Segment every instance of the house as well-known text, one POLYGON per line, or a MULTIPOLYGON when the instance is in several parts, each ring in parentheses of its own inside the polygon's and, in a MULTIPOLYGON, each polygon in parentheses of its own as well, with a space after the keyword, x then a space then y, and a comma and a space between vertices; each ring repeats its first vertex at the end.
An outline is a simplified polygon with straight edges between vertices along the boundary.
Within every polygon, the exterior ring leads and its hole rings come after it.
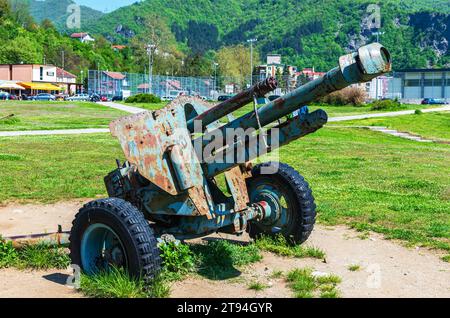
POLYGON ((57 67, 52 65, 32 64, 0 64, 0 80, 9 81, 13 81, 17 83, 21 86, 27 89, 26 94, 33 94, 43 92, 58 92, 62 89, 57 85, 57 67))
POLYGON ((266 64, 257 67, 257 72, 259 80, 263 80, 269 77, 273 77, 277 78, 280 82, 280 89, 275 90, 274 94, 283 94, 282 90, 289 91, 293 89, 297 86, 297 67, 290 65, 282 64, 282 56, 278 54, 269 54, 266 58, 266 64))
POLYGON ((77 84, 77 76, 69 72, 68 72, 61 68, 57 67, 56 72, 56 81, 58 85, 59 86, 64 89, 64 93, 67 94, 71 95, 77 93, 77 92, 82 90, 82 84, 77 84))
POLYGON ((117 72, 104 71, 100 73, 100 78, 94 78, 93 86, 90 85, 89 88, 90 92, 110 97, 118 96, 129 97, 131 93, 129 89, 129 84, 127 80, 127 75, 117 72))
POLYGON ((80 40, 80 42, 84 43, 91 42, 95 42, 95 39, 92 37, 87 33, 73 33, 71 36, 71 38, 80 40))
POLYGON ((112 48, 114 51, 118 52, 116 51, 120 51, 128 47, 124 45, 112 45, 111 49, 112 48))
POLYGON ((321 72, 316 72, 315 68, 314 67, 312 68, 305 68, 296 74, 299 75, 297 76, 304 77, 309 81, 315 80, 324 76, 327 73, 321 72))

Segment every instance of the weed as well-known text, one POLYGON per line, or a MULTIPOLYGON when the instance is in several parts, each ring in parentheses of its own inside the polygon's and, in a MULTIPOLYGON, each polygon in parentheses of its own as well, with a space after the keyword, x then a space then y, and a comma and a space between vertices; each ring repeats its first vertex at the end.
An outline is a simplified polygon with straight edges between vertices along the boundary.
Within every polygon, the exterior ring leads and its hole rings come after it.
POLYGON ((340 277, 335 275, 319 276, 317 277, 313 276, 313 270, 310 268, 306 268, 304 269, 296 269, 288 273, 286 280, 289 287, 294 291, 295 297, 300 298, 312 298, 319 292, 321 298, 335 298, 339 297, 339 292, 336 287, 341 281, 340 277))
POLYGON ((268 288, 269 286, 263 283, 257 281, 253 281, 255 282, 252 282, 248 285, 248 289, 256 291, 261 291, 268 288))
POLYGON ((82 274, 81 278, 80 291, 84 293, 87 296, 97 298, 146 298, 150 296, 146 289, 144 281, 140 280, 131 279, 129 275, 123 270, 114 268, 106 272, 103 272, 90 276, 82 274))
POLYGON ((359 271, 361 268, 361 266, 356 264, 352 265, 350 265, 348 266, 348 270, 354 272, 359 271))
POLYGON ((303 258, 308 257, 320 259, 325 259, 326 255, 323 251, 317 248, 313 247, 305 247, 298 245, 290 245, 287 241, 281 234, 273 238, 266 236, 259 238, 255 243, 258 248, 264 251, 270 252, 278 255, 283 256, 299 258, 303 258))
POLYGON ((447 256, 442 257, 442 260, 446 262, 450 263, 450 255, 445 255, 447 256))
POLYGON ((18 267, 20 268, 45 269, 49 269, 53 268, 58 269, 66 269, 70 264, 70 259, 67 253, 63 249, 56 246, 51 246, 44 244, 39 244, 35 245, 29 245, 22 248, 18 250, 18 258, 19 256, 18 267))
POLYGON ((276 271, 273 271, 271 275, 270 274, 270 278, 275 279, 279 279, 283 277, 284 276, 284 272, 283 271, 279 271, 280 270, 276 271))
POLYGON ((195 269, 195 262, 194 255, 191 250, 189 246, 176 241, 177 242, 168 242, 160 243, 158 246, 161 252, 161 257, 163 261, 163 267, 166 273, 166 277, 169 278, 170 275, 172 280, 179 280, 184 276, 191 272, 195 269))
POLYGON ((14 267, 22 269, 28 268, 33 269, 48 269, 52 268, 57 269, 66 269, 70 264, 70 260, 68 255, 63 249, 56 246, 51 246, 43 244, 32 245, 28 245, 18 249, 14 249, 12 242, 7 242, 0 238, 0 268, 9 267, 14 267))
POLYGON ((422 110, 418 109, 416 110, 415 111, 415 115, 422 115, 423 114, 422 110))
POLYGON ((17 263, 18 259, 18 255, 17 251, 13 248, 12 242, 9 242, 5 241, 0 235, 0 268, 11 267, 13 266, 17 263))

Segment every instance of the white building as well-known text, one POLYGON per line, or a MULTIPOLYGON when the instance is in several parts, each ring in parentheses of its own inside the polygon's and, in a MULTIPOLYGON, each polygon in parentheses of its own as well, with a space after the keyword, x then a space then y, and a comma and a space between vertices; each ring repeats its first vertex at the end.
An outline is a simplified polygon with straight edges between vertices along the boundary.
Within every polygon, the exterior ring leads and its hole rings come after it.
POLYGON ((391 93, 400 95, 403 100, 414 102, 425 98, 446 99, 450 101, 450 68, 445 68, 443 69, 409 69, 396 72, 392 81, 389 86, 391 93))
POLYGON ((71 36, 71 38, 75 39, 79 39, 80 41, 80 42, 84 43, 91 42, 95 42, 95 39, 92 37, 87 33, 73 33, 71 36))

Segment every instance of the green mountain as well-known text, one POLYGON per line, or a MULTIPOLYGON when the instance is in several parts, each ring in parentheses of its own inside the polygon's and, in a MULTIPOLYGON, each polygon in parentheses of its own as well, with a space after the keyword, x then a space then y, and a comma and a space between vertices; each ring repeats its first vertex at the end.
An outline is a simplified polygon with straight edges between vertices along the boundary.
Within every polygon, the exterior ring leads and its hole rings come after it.
POLYGON ((94 19, 87 20, 82 26, 82 30, 102 35, 114 43, 127 43, 134 37, 144 31, 143 22, 146 17, 156 14, 163 19, 175 36, 181 48, 188 48, 189 52, 203 54, 210 50, 216 50, 222 47, 245 43, 248 38, 258 38, 257 48, 263 57, 268 53, 279 53, 283 55, 284 62, 302 67, 314 66, 320 70, 326 70, 334 66, 339 55, 376 40, 375 31, 383 32, 380 41, 392 51, 395 69, 414 67, 441 67, 450 65, 450 0, 444 0, 270 0, 146 0, 117 10, 94 19), (380 5, 381 24, 379 29, 367 22, 373 20, 370 15, 377 12, 369 5, 377 3, 380 5))
POLYGON ((29 16, 26 10, 19 6, 17 2, 12 4, 9 0, 0 0, 0 64, 15 64, 24 63, 37 64, 46 62, 58 66, 64 65, 65 69, 78 75, 82 70, 86 75, 88 69, 96 69, 98 65, 103 69, 119 69, 131 71, 134 64, 128 50, 117 52, 112 49, 110 43, 104 39, 100 38, 94 44, 86 43, 82 43, 76 39, 72 39, 68 36, 59 32, 53 25, 46 20, 39 24, 29 16))
MULTIPOLYGON (((73 11, 70 10, 70 6, 76 4, 75 1, 69 0, 47 0, 43 1, 35 0, 11 0, 12 7, 18 7, 22 9, 26 8, 35 21, 39 23, 48 18, 60 31, 69 31, 67 27, 67 20, 73 11)), ((93 9, 86 6, 79 6, 80 12, 80 22, 81 26, 96 20, 103 16, 102 12, 93 9)))

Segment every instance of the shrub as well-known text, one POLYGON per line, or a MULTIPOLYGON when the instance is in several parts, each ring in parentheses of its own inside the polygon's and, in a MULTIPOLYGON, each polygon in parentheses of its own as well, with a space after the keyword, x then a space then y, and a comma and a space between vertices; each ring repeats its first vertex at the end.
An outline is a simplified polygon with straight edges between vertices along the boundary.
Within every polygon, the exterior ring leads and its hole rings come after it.
POLYGON ((394 110, 392 111, 404 109, 406 108, 406 106, 402 104, 397 100, 379 100, 375 101, 370 104, 369 105, 373 111, 382 110, 394 110))
POLYGON ((415 114, 418 115, 422 115, 423 113, 421 110, 417 109, 416 111, 415 109, 415 114))
POLYGON ((152 94, 139 94, 132 96, 128 97, 125 101, 127 103, 161 103, 161 99, 159 97, 152 94))
POLYGON ((327 104, 336 106, 340 106, 349 105, 358 106, 362 105, 365 101, 367 97, 366 93, 363 89, 356 87, 350 87, 330 94, 322 98, 320 102, 327 104))
POLYGON ((18 255, 17 251, 13 248, 12 242, 9 242, 5 241, 0 235, 0 268, 9 267, 13 266, 17 263, 18 259, 18 255))
POLYGON ((163 267, 167 275, 174 276, 173 279, 178 279, 185 275, 194 270, 195 264, 194 255, 191 250, 189 246, 181 243, 177 241, 173 242, 165 242, 158 245, 161 252, 161 257, 163 261, 163 267))

